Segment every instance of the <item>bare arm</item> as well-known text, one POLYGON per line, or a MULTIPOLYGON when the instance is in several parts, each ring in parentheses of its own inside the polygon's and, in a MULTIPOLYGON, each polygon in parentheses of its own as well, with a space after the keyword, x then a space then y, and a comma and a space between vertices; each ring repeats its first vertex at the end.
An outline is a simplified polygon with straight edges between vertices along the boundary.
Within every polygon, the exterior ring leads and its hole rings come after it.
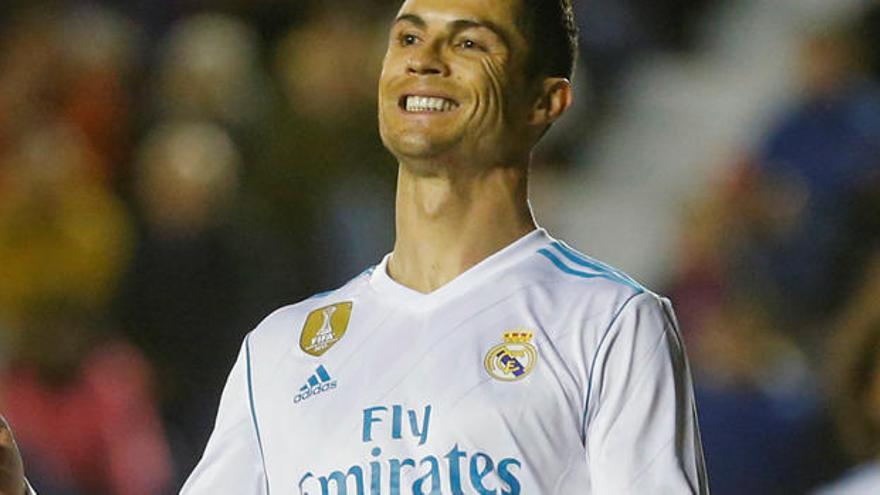
POLYGON ((23 466, 21 457, 11 431, 4 418, 0 415, 0 495, 23 495, 27 493, 27 489, 24 480, 23 466))

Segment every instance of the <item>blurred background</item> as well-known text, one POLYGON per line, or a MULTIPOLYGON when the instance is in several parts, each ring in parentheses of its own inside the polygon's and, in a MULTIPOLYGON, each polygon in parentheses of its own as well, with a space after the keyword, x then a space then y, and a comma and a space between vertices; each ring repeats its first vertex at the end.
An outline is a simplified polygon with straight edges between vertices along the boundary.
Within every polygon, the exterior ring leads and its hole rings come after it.
MULTIPOLYGON (((103 0, 3 0, 0 4, 0 409, 15 429, 32 482, 43 495, 174 494, 200 455, 211 429, 220 391, 244 336, 268 311, 335 287, 376 262, 392 247, 395 163, 379 142, 375 113, 376 81, 396 0, 103 0)), ((581 32, 576 107, 549 135, 534 158, 532 200, 539 223, 580 249, 619 267, 674 300, 694 369, 700 421, 713 494, 880 493, 880 2, 866 0, 575 0, 581 32)))

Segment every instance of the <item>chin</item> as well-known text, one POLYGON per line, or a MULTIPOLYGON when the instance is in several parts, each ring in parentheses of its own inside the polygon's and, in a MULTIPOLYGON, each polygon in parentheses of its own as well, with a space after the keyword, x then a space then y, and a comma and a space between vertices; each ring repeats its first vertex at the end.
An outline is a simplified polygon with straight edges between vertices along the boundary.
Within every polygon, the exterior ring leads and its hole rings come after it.
POLYGON ((422 133, 405 132, 400 134, 390 135, 382 132, 382 139, 386 148, 401 161, 418 160, 430 160, 439 158, 450 150, 453 146, 454 140, 446 139, 439 139, 434 136, 428 136, 422 133))

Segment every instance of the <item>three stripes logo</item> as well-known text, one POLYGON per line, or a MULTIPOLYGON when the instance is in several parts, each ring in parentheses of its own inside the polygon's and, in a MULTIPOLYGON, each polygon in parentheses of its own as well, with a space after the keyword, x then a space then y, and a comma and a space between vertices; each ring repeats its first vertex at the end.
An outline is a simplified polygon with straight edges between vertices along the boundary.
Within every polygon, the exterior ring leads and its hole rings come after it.
POLYGON ((300 387, 299 391, 294 398, 294 403, 298 403, 325 392, 335 389, 337 386, 337 381, 332 378, 323 365, 319 365, 304 385, 300 387))

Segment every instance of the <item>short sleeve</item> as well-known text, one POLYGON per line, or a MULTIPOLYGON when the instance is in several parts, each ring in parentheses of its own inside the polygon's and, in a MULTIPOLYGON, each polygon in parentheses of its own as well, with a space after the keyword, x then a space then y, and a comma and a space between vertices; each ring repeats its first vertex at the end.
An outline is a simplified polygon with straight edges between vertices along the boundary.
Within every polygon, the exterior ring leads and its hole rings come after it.
POLYGON ((181 495, 212 495, 222 493, 233 493, 245 495, 267 495, 266 479, 256 426, 249 389, 250 355, 247 338, 244 343, 222 393, 215 425, 202 458, 182 488, 181 495))
POLYGON ((619 495, 652 493, 663 494, 708 494, 707 481, 694 401, 692 379, 670 302, 645 291, 631 297, 616 310, 599 345, 591 366, 585 425, 586 452, 594 493, 619 495))

